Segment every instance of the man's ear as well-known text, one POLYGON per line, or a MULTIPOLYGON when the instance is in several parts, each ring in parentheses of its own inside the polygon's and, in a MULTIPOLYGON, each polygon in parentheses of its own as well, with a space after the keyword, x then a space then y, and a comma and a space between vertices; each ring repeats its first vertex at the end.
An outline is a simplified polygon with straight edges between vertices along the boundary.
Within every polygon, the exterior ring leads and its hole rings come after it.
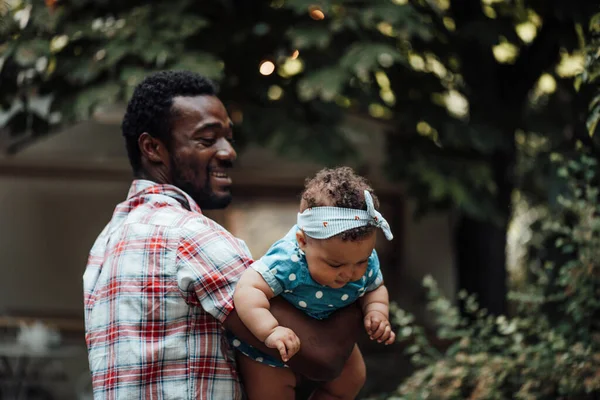
POLYGON ((296 234, 297 242, 300 249, 300 250, 304 251, 306 247, 307 243, 307 237, 304 232, 300 229, 296 232, 296 234))
POLYGON ((168 152, 162 141, 158 139, 153 137, 149 133, 143 132, 140 136, 138 140, 138 145, 143 156, 151 162, 154 163, 160 163, 168 165, 168 152))

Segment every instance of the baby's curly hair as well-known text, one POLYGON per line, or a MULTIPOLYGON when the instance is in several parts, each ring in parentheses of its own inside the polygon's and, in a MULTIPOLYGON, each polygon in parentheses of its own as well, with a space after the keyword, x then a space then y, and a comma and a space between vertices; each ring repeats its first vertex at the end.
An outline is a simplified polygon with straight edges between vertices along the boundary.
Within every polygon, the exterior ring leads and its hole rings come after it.
MULTIPOLYGON (((367 207, 364 196, 364 190, 368 190, 372 195, 375 207, 379 209, 379 201, 367 179, 356 174, 352 168, 348 167, 338 167, 331 169, 324 169, 320 171, 312 178, 306 180, 305 184, 305 188, 301 195, 300 212, 302 212, 308 208, 328 206, 366 210, 367 207)), ((370 235, 376 228, 371 225, 355 228, 343 232, 338 235, 342 240, 356 241, 361 240, 370 235)))

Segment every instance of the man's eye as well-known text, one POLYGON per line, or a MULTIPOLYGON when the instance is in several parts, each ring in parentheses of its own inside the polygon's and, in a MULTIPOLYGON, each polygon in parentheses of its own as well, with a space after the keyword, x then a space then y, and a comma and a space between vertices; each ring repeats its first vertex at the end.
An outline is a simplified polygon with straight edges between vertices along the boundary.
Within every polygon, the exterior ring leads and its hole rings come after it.
POLYGON ((232 143, 232 145, 236 143, 236 140, 233 138, 228 138, 226 139, 231 145, 232 143))
POLYGON ((208 138, 199 138, 198 141, 204 146, 209 147, 216 143, 216 139, 208 138))

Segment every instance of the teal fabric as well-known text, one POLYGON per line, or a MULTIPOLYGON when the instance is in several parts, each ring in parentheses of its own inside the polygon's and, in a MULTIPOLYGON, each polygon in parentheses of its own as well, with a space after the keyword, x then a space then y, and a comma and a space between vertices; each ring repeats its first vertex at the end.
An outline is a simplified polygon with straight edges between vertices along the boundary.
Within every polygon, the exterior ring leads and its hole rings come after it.
MULTIPOLYGON (((358 281, 349 283, 340 289, 335 289, 319 284, 311 278, 305 258, 296 241, 296 233, 300 227, 294 226, 283 238, 275 243, 262 258, 253 263, 251 267, 261 275, 277 296, 281 296, 296 307, 312 317, 318 319, 325 319, 333 312, 354 302, 368 292, 377 289, 383 282, 378 256, 375 250, 371 254, 365 275, 358 281)), ((282 367, 285 365, 278 359, 274 359, 229 334, 230 343, 239 351, 255 360, 276 367, 282 367)))

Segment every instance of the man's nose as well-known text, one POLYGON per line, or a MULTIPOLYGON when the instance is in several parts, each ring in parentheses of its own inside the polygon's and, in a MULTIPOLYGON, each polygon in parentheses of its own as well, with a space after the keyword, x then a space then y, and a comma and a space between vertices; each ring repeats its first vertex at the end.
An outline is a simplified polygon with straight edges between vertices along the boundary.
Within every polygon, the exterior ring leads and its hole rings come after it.
POLYGON ((217 144, 218 148, 216 156, 219 160, 232 162, 236 160, 237 154, 231 143, 225 138, 220 138, 217 144))

